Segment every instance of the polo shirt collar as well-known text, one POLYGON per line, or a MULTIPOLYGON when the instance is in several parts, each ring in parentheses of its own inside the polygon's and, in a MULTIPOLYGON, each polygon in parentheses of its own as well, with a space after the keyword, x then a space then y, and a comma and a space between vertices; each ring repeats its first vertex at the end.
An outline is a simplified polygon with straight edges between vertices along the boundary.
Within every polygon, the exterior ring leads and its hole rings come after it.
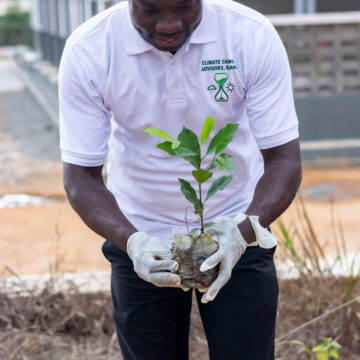
POLYGON ((202 19, 199 25, 191 35, 189 41, 189 43, 199 44, 208 43, 216 41, 218 37, 217 18, 213 7, 211 10, 207 0, 203 0, 203 10, 202 19))
MULTIPOLYGON (((201 22, 195 30, 190 36, 187 43, 199 44, 213 42, 217 40, 217 20, 216 15, 212 9, 210 9, 207 0, 203 0, 203 12, 201 22)), ((128 4, 126 19, 128 32, 125 37, 125 41, 126 51, 129 55, 135 55, 143 53, 148 51, 154 48, 151 44, 144 39, 142 37, 135 28, 131 20, 130 12, 130 8, 128 4)))
POLYGON ((130 5, 128 4, 128 8, 126 12, 126 27, 128 31, 124 32, 125 34, 125 45, 127 54, 131 55, 135 55, 143 53, 153 48, 153 46, 142 37, 135 28, 132 22, 130 14, 130 5))

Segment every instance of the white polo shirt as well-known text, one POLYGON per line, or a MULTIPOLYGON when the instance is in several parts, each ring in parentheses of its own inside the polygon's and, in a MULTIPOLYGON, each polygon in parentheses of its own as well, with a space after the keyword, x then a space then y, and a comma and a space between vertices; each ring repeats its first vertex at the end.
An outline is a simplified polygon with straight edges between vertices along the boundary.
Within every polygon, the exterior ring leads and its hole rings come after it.
MULTIPOLYGON (((222 191, 213 196, 206 204, 204 215, 207 222, 220 215, 232 217, 246 210, 252 199, 255 187, 263 172, 263 161, 259 150, 278 146, 298 138, 298 122, 294 106, 290 69, 286 52, 277 32, 266 17, 244 5, 226 0, 203 0, 203 16, 201 22, 189 39, 175 55, 157 50, 140 36, 132 25, 127 1, 120 3, 92 18, 75 30, 67 41, 61 62, 59 75, 60 125, 60 143, 63 162, 85 166, 98 166, 104 164, 107 155, 108 189, 113 193, 122 212, 137 230, 161 237, 170 245, 173 227, 185 228, 185 209, 190 227, 198 226, 198 217, 193 214, 192 206, 181 193, 178 178, 187 179, 197 188, 191 173, 193 166, 181 158, 172 157, 155 146, 162 141, 145 133, 144 129, 150 127, 161 128, 176 138, 184 125, 199 135, 206 117, 214 116, 217 122, 214 133, 230 122, 239 124, 239 129, 226 151, 234 156, 236 168, 232 182, 222 191)), ((225 173, 215 170, 213 180, 225 173)), ((203 185, 205 195, 212 181, 203 185)))

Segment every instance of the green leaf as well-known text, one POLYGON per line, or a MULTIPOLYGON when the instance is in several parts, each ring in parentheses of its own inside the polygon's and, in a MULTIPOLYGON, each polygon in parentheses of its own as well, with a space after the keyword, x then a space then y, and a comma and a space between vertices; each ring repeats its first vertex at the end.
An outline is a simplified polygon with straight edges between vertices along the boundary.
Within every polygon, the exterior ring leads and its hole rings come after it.
POLYGON ((199 228, 194 228, 190 231, 190 235, 194 236, 195 235, 201 231, 201 229, 199 228))
POLYGON ((164 151, 173 156, 176 156, 176 154, 174 150, 172 148, 173 143, 169 142, 165 142, 158 144, 156 147, 164 151))
POLYGON ((326 349, 324 345, 325 344, 321 344, 316 346, 311 350, 315 353, 323 352, 327 350, 326 349))
POLYGON ((190 183, 183 179, 180 179, 179 177, 178 181, 179 181, 181 186, 181 190, 185 196, 187 200, 193 204, 195 209, 195 212, 197 212, 201 211, 202 208, 200 200, 197 197, 196 191, 195 190, 191 185, 190 183))
POLYGON ((206 154, 207 155, 214 152, 217 154, 219 153, 226 148, 226 147, 232 140, 235 133, 238 129, 239 125, 230 123, 223 128, 218 131, 218 132, 211 141, 206 154))
POLYGON ((327 353, 321 352, 319 353, 317 353, 317 360, 329 360, 327 353))
POLYGON ((222 190, 230 183, 233 177, 232 175, 230 176, 222 176, 218 179, 214 181, 209 190, 207 195, 206 200, 215 194, 217 191, 222 190))
POLYGON ((155 128, 148 128, 144 130, 147 133, 153 136, 156 136, 168 141, 172 142, 172 143, 176 141, 173 137, 171 137, 168 133, 163 130, 155 128))
POLYGON ((221 156, 217 156, 216 159, 220 164, 220 165, 224 166, 226 163, 225 159, 221 156))
POLYGON ((197 180, 197 182, 201 184, 202 183, 206 181, 210 178, 212 177, 213 173, 207 171, 203 169, 197 169, 199 170, 194 170, 192 173, 193 177, 197 180))
POLYGON ((200 169, 200 165, 201 161, 200 157, 201 155, 200 151, 200 147, 198 139, 195 133, 188 129, 184 127, 178 137, 178 141, 182 144, 175 150, 176 154, 181 157, 190 162, 196 169, 200 169))
POLYGON ((215 126, 215 121, 214 117, 210 117, 206 118, 204 123, 201 135, 201 145, 202 145, 207 141, 209 136, 211 132, 215 126))
POLYGON ((289 341, 288 341, 283 342, 287 344, 299 346, 305 353, 310 354, 312 353, 311 349, 306 345, 302 342, 298 340, 291 340, 289 341))
POLYGON ((198 155, 192 152, 192 151, 181 146, 178 147, 178 148, 174 150, 175 154, 180 157, 188 161, 197 169, 201 168, 200 167, 200 159, 198 155))
POLYGON ((223 154, 217 156, 214 162, 205 170, 210 171, 216 168, 226 171, 232 172, 235 168, 235 163, 229 159, 233 158, 232 157, 231 155, 225 153, 221 153, 223 154))
POLYGON ((221 166, 219 166, 219 170, 220 169, 231 172, 235 170, 235 163, 232 161, 226 160, 225 165, 221 166))
POLYGON ((180 146, 175 149, 174 150, 177 156, 184 157, 188 157, 190 156, 195 157, 197 154, 192 151, 188 149, 183 147, 184 146, 180 146))
POLYGON ((182 146, 185 148, 190 150, 196 154, 198 154, 200 158, 200 147, 199 142, 197 136, 194 132, 189 129, 188 129, 184 126, 181 132, 178 137, 178 141, 180 141, 182 146))
POLYGON ((338 351, 337 349, 333 348, 332 348, 329 353, 330 358, 338 359, 339 358, 338 351))
POLYGON ((206 223, 204 226, 204 228, 208 228, 213 226, 215 223, 213 222, 209 222, 211 223, 206 223))
POLYGON ((222 139, 216 148, 215 153, 217 154, 224 150, 228 144, 232 141, 233 137, 226 137, 222 139))
POLYGON ((178 148, 181 144, 181 142, 180 141, 176 141, 172 143, 172 150, 174 150, 178 148))

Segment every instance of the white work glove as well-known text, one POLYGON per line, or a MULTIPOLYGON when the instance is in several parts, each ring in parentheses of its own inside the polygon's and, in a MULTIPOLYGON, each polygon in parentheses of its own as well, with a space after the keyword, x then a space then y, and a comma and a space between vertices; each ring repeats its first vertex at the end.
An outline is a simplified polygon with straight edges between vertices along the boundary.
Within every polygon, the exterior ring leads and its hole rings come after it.
POLYGON ((220 268, 218 276, 207 290, 203 289, 199 291, 206 291, 203 295, 201 302, 206 303, 213 300, 216 296, 221 288, 227 283, 231 276, 232 270, 235 265, 243 254, 248 246, 259 246, 263 248, 270 249, 277 245, 277 241, 274 235, 260 225, 258 216, 249 216, 253 228, 256 235, 256 241, 250 244, 246 242, 238 228, 238 224, 244 221, 248 216, 241 213, 234 218, 234 219, 222 216, 218 217, 213 221, 215 224, 208 228, 208 232, 213 232, 218 235, 219 250, 202 263, 199 271, 205 271, 211 269, 220 263, 220 268))
MULTIPOLYGON (((179 275, 171 273, 178 271, 178 265, 177 261, 171 259, 173 255, 170 249, 165 245, 161 239, 148 235, 144 232, 137 232, 129 237, 127 244, 127 252, 133 263, 135 272, 144 280, 150 282, 159 287, 180 287, 181 279, 179 275)), ((183 290, 187 290, 184 287, 183 290)))

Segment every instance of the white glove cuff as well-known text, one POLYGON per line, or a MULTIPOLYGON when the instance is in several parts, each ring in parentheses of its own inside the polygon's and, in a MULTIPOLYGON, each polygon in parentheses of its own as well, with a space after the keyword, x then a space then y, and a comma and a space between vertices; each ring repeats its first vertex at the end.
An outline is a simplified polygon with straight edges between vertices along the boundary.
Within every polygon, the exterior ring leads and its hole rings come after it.
POLYGON ((135 248, 139 246, 140 245, 137 245, 140 240, 141 242, 141 238, 145 237, 148 235, 144 232, 136 232, 130 236, 127 242, 127 252, 130 258, 133 260, 133 252, 135 248))
MULTIPOLYGON (((248 245, 248 244, 242 235, 240 231, 237 226, 239 224, 234 220, 236 219, 226 217, 224 216, 220 216, 213 220, 213 222, 216 224, 226 222, 230 222, 233 226, 233 231, 232 236, 235 236, 238 241, 238 243, 240 243, 243 249, 244 252, 248 245)), ((213 224, 212 229, 216 229, 221 232, 224 231, 216 227, 218 225, 214 225, 213 224)))
POLYGON ((251 215, 253 216, 247 216, 246 214, 240 213, 233 219, 236 221, 237 225, 238 224, 244 221, 248 217, 251 222, 253 228, 256 236, 256 241, 248 245, 251 246, 260 246, 261 248, 270 249, 277 245, 277 241, 276 237, 260 224, 259 220, 259 216, 251 215))

